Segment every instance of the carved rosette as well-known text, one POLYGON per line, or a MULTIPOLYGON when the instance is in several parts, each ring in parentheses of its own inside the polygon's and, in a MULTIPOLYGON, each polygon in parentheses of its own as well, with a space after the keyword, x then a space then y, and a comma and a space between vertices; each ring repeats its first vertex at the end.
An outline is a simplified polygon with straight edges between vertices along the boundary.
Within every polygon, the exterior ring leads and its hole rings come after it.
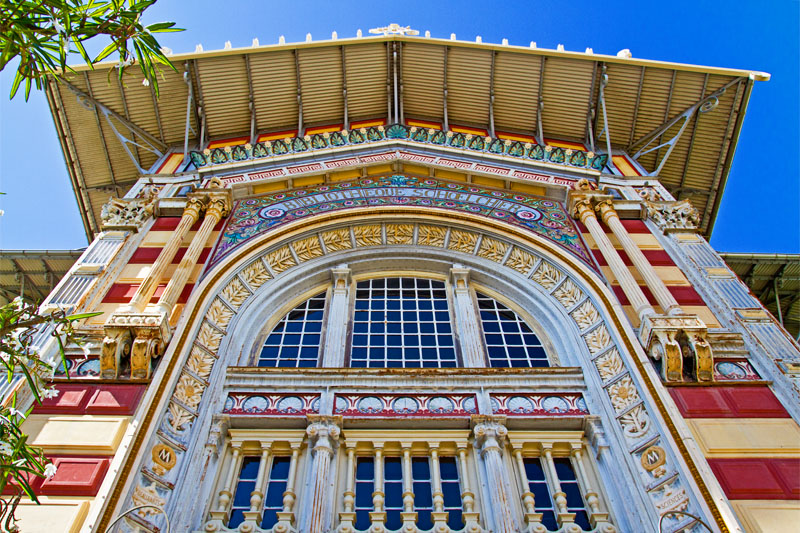
POLYGON ((700 219, 697 211, 688 199, 669 202, 659 202, 645 201, 647 212, 649 217, 664 233, 679 232, 693 232, 697 231, 700 219))
POLYGON ((650 315, 643 320, 640 330, 640 340, 651 358, 661 362, 662 378, 668 382, 684 381, 684 362, 690 360, 693 366, 692 371, 696 380, 700 382, 713 381, 713 353, 707 338, 707 327, 697 316, 691 315, 666 316, 661 315, 650 315))

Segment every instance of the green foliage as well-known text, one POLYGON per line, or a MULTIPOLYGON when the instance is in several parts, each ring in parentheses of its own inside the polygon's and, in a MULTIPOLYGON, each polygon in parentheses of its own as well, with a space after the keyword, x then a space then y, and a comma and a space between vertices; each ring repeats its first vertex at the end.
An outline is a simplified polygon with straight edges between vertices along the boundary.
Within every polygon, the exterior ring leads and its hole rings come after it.
MULTIPOLYGON (((64 345, 74 342, 82 346, 88 355, 89 348, 74 330, 75 322, 101 313, 88 313, 69 315, 59 311, 49 314, 40 314, 37 306, 17 298, 0 309, 0 368, 5 368, 8 383, 18 383, 17 390, 29 389, 36 402, 41 403, 42 398, 50 398, 58 395, 58 391, 48 384, 54 375, 54 367, 43 360, 32 344, 33 336, 39 328, 53 327, 52 334, 58 341, 62 365, 65 361, 64 345)), ((33 477, 49 477, 55 474, 55 468, 44 455, 41 449, 28 445, 27 438, 20 426, 31 411, 24 413, 17 410, 17 397, 16 392, 9 405, 0 405, 0 494, 10 482, 23 494, 38 502, 30 484, 33 477)), ((13 516, 13 501, 2 501, 0 505, 0 518, 9 519, 8 512, 13 516)))
POLYGON ((152 34, 166 32, 184 31, 171 22, 162 22, 144 26, 140 20, 143 13, 156 0, 0 0, 0 44, 3 48, 0 57, 0 72, 14 58, 19 57, 19 64, 11 90, 10 98, 14 97, 23 82, 25 86, 25 98, 28 99, 32 86, 41 89, 48 74, 58 79, 63 73, 74 72, 67 63, 72 54, 78 54, 89 67, 115 53, 119 56, 118 75, 121 79, 126 68, 137 62, 145 78, 143 84, 152 86, 157 96, 159 64, 175 69, 152 34), (84 42, 99 35, 108 38, 111 42, 95 57, 91 59, 84 46, 84 42))

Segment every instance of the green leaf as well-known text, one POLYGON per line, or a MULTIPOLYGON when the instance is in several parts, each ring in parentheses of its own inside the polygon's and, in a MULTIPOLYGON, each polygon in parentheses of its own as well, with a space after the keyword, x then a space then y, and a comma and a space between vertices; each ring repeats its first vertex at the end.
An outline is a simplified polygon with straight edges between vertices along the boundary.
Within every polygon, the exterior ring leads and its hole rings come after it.
POLYGON ((103 312, 86 312, 88 313, 83 313, 70 315, 65 317, 66 320, 73 321, 89 318, 103 314, 103 312))

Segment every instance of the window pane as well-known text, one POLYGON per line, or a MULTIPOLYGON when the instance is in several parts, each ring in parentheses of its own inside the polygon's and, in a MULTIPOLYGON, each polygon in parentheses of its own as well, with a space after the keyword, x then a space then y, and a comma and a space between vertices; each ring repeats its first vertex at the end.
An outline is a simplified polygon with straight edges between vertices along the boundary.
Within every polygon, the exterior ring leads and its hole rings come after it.
POLYGON ((323 314, 326 297, 324 291, 300 304, 286 315, 274 328, 266 340, 258 361, 258 366, 269 367, 294 368, 303 367, 316 367, 318 363, 323 314))
POLYGON ((357 282, 352 345, 351 366, 378 368, 416 368, 423 367, 436 368, 456 366, 456 356, 444 281, 410 278, 384 278, 357 282), (420 355, 419 349, 422 345, 427 350, 420 355))
POLYGON ((526 473, 529 483, 529 490, 534 494, 535 504, 535 511, 543 514, 542 523, 550 530, 557 530, 558 528, 554 510, 554 506, 541 461, 539 458, 524 458, 524 462, 526 473))
POLYGON ((277 523, 277 512, 281 511, 283 507, 283 495, 287 486, 289 469, 291 458, 287 456, 275 456, 272 461, 264 501, 264 512, 261 527, 264 529, 270 528, 277 523))
POLYGON ((478 303, 490 367, 506 368, 511 367, 548 367, 549 363, 541 343, 538 338, 517 313, 487 295, 477 293, 478 303))
POLYGON ((554 462, 556 470, 562 490, 566 494, 567 502, 567 510, 571 513, 576 513, 576 523, 586 530, 591 529, 590 526, 586 509, 572 464, 570 458, 555 458, 554 462))
POLYGON ((231 509, 231 516, 228 525, 229 528, 234 529, 244 521, 243 512, 250 510, 250 496, 254 489, 260 462, 260 457, 256 456, 245 456, 242 461, 231 509))
POLYGON ((369 512, 373 511, 372 498, 372 494, 374 490, 374 463, 372 457, 359 457, 356 462, 355 493, 356 529, 361 530, 367 530, 370 526, 369 512))

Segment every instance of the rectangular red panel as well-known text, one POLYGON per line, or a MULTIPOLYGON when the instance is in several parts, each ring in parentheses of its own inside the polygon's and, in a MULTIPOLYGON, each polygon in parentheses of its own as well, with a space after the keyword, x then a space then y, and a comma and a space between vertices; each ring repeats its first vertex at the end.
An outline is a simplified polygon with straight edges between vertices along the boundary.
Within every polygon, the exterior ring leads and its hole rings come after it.
POLYGON ((52 478, 40 481, 40 487, 38 493, 44 495, 75 496, 92 496, 96 495, 108 469, 110 461, 110 457, 50 457, 57 469, 56 473, 52 478))
MULTIPOLYGON (((139 247, 134 253, 128 263, 131 264, 153 264, 156 260, 163 249, 159 247, 139 247)), ((180 247, 172 261, 172 264, 179 264, 189 247, 180 247)), ((212 249, 208 247, 202 250, 198 260, 199 264, 204 264, 212 249)))
POLYGON ((85 413, 89 414, 106 415, 132 415, 137 407, 145 389, 145 385, 105 385, 97 388, 92 395, 87 404, 85 413))
POLYGON ((767 386, 726 386, 724 387, 671 387, 669 390, 683 416, 689 418, 784 418, 790 416, 767 386))
MULTIPOLYGON (((692 286, 679 286, 669 285, 667 287, 680 305, 700 306, 706 304, 692 286)), ((622 289, 619 285, 612 285, 613 291, 622 305, 630 305, 630 304, 622 289)), ((658 305, 657 301, 650 291, 648 287, 640 285, 642 291, 651 305, 658 305)))
MULTIPOLYGON (((135 293, 139 285, 135 284, 114 283, 109 289, 102 301, 104 303, 128 303, 135 293)), ((193 288, 193 284, 187 284, 183 289, 178 299, 177 303, 186 303, 193 288)), ((149 302, 155 304, 166 289, 166 283, 158 286, 153 296, 149 302)))
POLYGON ((727 403, 720 387, 672 387, 668 389, 672 397, 683 416, 687 418, 723 418, 734 417, 735 415, 727 403))
POLYGON ((708 459, 709 464, 728 498, 733 499, 800 499, 800 459, 742 458, 727 458, 723 459, 708 459))
MULTIPOLYGON (((174 231, 180 223, 181 217, 158 217, 149 231, 174 231)), ((202 223, 202 219, 200 219, 192 226, 191 231, 197 231, 202 223)), ((219 231, 224 224, 224 219, 219 221, 215 227, 215 231, 219 231)))
MULTIPOLYGON (((660 250, 642 250, 643 254, 652 266, 674 266, 674 263, 666 250, 658 249, 660 250)), ((599 249, 591 249, 592 252, 600 266, 607 266, 607 261, 599 249)), ((621 258, 626 265, 633 266, 632 262, 624 250, 617 250, 621 258)))
POLYGON ((41 405, 35 405, 33 414, 95 414, 132 415, 138 405, 146 385, 127 385, 108 384, 104 385, 86 384, 65 384, 56 384, 55 389, 59 392, 57 397, 43 400, 41 405))
POLYGON ((42 398, 42 404, 34 404, 33 414, 38 414, 61 413, 82 413, 90 398, 92 385, 66 384, 59 384, 55 386, 59 393, 55 398, 42 398))
POLYGON ((642 233, 646 234, 651 233, 650 229, 646 225, 645 221, 641 220, 631 219, 622 219, 621 222, 622 224, 629 233, 642 233))
POLYGON ((765 386, 763 387, 724 387, 723 392, 729 405, 736 412, 736 416, 744 418, 746 417, 783 418, 789 417, 788 413, 777 398, 769 388, 765 386))

